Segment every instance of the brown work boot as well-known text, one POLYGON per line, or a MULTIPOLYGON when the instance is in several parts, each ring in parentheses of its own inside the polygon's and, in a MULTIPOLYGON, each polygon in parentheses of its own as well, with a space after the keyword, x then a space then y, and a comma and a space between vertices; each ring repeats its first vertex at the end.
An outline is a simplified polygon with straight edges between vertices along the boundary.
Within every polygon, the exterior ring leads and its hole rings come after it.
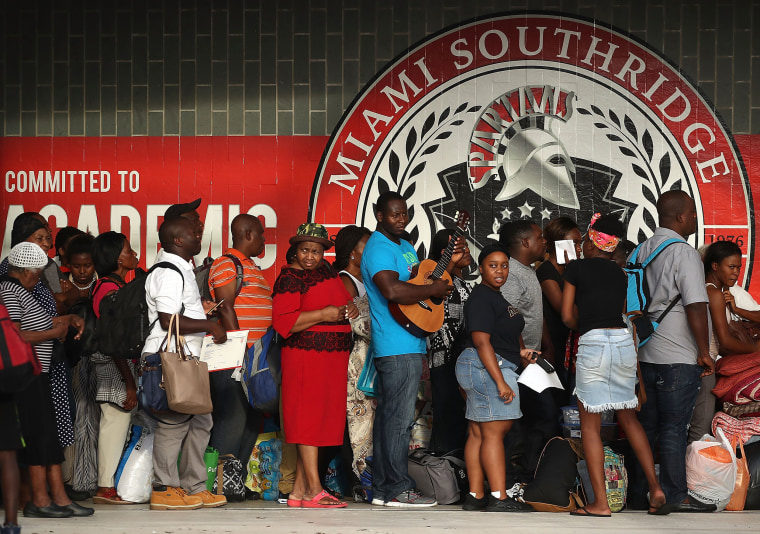
POLYGON ((199 497, 202 501, 202 506, 210 508, 220 507, 226 505, 227 503, 226 497, 223 495, 218 495, 214 494, 207 490, 202 491, 188 496, 191 497, 199 497))
POLYGON ((201 508, 204 504, 200 497, 186 494, 181 488, 168 486, 160 488, 154 488, 151 495, 150 510, 188 510, 201 508))

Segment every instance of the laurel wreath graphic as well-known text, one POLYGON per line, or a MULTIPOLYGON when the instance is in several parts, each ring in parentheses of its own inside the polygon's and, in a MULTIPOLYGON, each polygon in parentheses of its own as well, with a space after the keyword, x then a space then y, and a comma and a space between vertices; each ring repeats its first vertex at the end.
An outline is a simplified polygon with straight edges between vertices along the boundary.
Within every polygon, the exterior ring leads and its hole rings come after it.
MULTIPOLYGON (((643 218, 646 224, 653 232, 656 228, 656 206, 657 198, 664 192, 675 189, 681 189, 682 183, 681 178, 670 179, 671 165, 671 158, 670 153, 666 151, 655 164, 654 144, 652 137, 648 130, 644 129, 640 136, 635 124, 628 115, 624 115, 622 122, 614 111, 608 110, 607 116, 598 106, 590 105, 590 110, 578 107, 579 114, 596 116, 594 124, 596 128, 609 130, 605 137, 616 144, 621 154, 634 160, 631 164, 632 171, 642 179, 641 191, 647 203, 643 204, 643 218)), ((639 230, 639 241, 645 240, 646 236, 643 231, 639 230)))
MULTIPOLYGON (((405 153, 406 163, 402 170, 401 158, 394 148, 390 150, 388 165, 389 178, 378 175, 377 179, 379 195, 388 191, 398 191, 408 203, 408 213, 411 243, 415 243, 419 237, 419 229, 414 221, 414 206, 409 202, 416 190, 416 183, 412 180, 425 169, 428 157, 436 152, 440 147, 440 142, 449 138, 453 133, 453 129, 463 124, 464 120, 457 117, 464 113, 473 113, 480 110, 481 106, 476 105, 468 108, 469 102, 463 102, 451 113, 451 107, 445 108, 436 119, 436 111, 431 112, 424 122, 419 132, 415 127, 411 127, 407 135, 405 145, 405 153)), ((418 257, 422 258, 426 257, 425 245, 421 244, 418 249, 418 257)))

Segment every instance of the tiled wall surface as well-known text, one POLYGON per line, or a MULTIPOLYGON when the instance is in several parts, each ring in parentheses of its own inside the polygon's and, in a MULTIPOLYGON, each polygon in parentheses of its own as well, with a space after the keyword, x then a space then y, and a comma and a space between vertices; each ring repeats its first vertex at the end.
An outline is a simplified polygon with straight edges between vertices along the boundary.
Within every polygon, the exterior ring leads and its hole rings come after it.
POLYGON ((760 134, 760 0, 276 0, 256 1, 234 0, 4 0, 0 8, 2 49, 0 56, 0 113, 3 136, 328 135, 362 86, 393 57, 422 38, 449 25, 481 15, 512 10, 541 9, 589 16, 631 32, 668 56, 696 81, 735 134, 760 134))

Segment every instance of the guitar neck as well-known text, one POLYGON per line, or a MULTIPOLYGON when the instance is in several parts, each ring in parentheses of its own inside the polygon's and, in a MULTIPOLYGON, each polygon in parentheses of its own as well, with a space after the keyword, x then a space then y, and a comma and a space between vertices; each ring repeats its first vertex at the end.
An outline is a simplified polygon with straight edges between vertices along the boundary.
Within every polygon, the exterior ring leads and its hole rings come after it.
POLYGON ((465 228, 457 226, 451 239, 447 247, 444 251, 431 276, 436 279, 441 278, 453 255, 453 250, 458 239, 463 235, 465 228))

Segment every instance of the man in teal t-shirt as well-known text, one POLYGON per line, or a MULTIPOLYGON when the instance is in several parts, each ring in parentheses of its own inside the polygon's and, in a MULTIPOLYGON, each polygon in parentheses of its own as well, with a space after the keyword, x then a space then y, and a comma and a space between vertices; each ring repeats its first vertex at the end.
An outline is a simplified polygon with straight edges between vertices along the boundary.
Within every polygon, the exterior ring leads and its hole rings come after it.
POLYGON ((365 246, 361 264, 362 278, 368 295, 372 324, 372 352, 377 370, 378 405, 375 416, 373 436, 373 504, 397 507, 420 507, 437 505, 435 500, 421 495, 407 469, 407 455, 411 427, 414 421, 414 412, 417 389, 422 370, 422 362, 426 349, 425 339, 413 336, 398 324, 388 309, 389 300, 400 304, 410 304, 432 297, 445 298, 453 287, 444 280, 435 280, 427 286, 407 283, 419 261, 412 245, 402 238, 408 221, 407 206, 402 196, 395 192, 386 192, 379 196, 375 209, 377 228, 365 246))

